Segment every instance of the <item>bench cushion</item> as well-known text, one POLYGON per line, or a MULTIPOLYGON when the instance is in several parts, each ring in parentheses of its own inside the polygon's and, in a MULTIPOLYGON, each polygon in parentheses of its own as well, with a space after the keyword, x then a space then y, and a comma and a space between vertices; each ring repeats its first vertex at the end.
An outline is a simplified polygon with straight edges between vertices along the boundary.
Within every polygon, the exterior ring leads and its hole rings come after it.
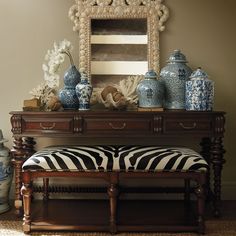
POLYGON ((45 148, 37 152, 28 159, 22 166, 23 171, 27 170, 34 171, 42 170, 43 171, 148 171, 146 172, 155 171, 206 171, 208 168, 208 164, 201 155, 191 149, 179 147, 169 147, 147 146, 100 146, 53 146, 45 148))

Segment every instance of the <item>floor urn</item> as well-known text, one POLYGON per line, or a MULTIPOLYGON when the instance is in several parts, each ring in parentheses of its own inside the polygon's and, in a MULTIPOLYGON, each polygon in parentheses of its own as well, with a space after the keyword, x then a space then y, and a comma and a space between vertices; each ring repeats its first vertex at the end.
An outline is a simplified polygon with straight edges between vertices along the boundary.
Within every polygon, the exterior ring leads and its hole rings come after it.
POLYGON ((139 105, 138 106, 142 108, 149 108, 162 107, 163 99, 163 86, 160 80, 161 79, 157 79, 157 75, 155 71, 151 70, 150 70, 145 74, 145 78, 141 81, 139 83, 136 89, 136 90, 138 97, 138 101, 139 105))
POLYGON ((174 50, 174 51, 170 56, 168 60, 168 64, 162 69, 160 75, 161 79, 163 82, 165 91, 164 100, 164 108, 169 109, 185 109, 185 84, 192 72, 191 68, 186 65, 187 61, 185 55, 180 52, 182 51, 178 50, 174 50))
POLYGON ((76 92, 79 102, 79 110, 89 110, 90 108, 90 99, 92 94, 93 88, 88 79, 87 75, 84 72, 81 76, 81 81, 77 84, 76 88, 76 92))
POLYGON ((0 214, 9 210, 10 209, 9 202, 9 193, 10 191, 13 174, 11 163, 10 152, 8 148, 4 146, 4 142, 7 142, 7 140, 3 138, 2 130, 0 130, 0 214))
POLYGON ((200 68, 199 68, 191 74, 190 79, 190 80, 186 82, 186 110, 206 111, 210 111, 213 109, 214 91, 214 82, 209 79, 207 73, 205 72, 200 68))
POLYGON ((76 86, 80 81, 80 74, 76 67, 73 64, 66 72, 64 76, 64 86, 59 92, 59 98, 61 102, 64 109, 65 110, 77 110, 79 107, 79 102, 77 97, 75 88, 76 86))

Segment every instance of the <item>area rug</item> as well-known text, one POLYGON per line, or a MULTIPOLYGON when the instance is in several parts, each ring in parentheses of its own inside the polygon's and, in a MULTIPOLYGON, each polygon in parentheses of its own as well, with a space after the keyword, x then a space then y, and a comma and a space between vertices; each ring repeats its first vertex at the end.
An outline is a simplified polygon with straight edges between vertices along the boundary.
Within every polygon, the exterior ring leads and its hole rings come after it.
MULTIPOLYGON (((206 234, 204 235, 211 236, 236 236, 236 221, 222 220, 212 220, 206 222, 206 234)), ((25 235, 22 231, 22 222, 20 221, 14 221, 2 220, 4 221, 0 221, 0 236, 25 236, 25 235)), ((110 236, 112 235, 108 233, 87 233, 67 232, 34 232, 29 235, 38 236, 47 236, 51 235, 58 236, 110 236)), ((195 236, 198 234, 194 233, 119 233, 118 236, 195 236)))

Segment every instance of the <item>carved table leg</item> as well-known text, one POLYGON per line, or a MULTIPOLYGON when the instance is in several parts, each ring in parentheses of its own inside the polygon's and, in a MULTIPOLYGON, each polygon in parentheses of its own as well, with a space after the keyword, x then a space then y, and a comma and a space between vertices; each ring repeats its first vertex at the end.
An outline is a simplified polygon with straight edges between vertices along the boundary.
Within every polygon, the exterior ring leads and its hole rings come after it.
POLYGON ((30 175, 29 173, 24 173, 23 180, 23 185, 21 189, 21 193, 23 196, 24 213, 23 224, 23 229, 24 233, 28 233, 30 232, 31 214, 31 204, 32 188, 31 184, 30 175))
POLYGON ((117 197, 119 193, 118 184, 118 178, 116 173, 113 174, 115 175, 111 174, 110 185, 108 188, 108 192, 110 203, 110 232, 113 234, 117 232, 116 218, 117 216, 117 197))
POLYGON ((202 155, 208 164, 210 168, 209 169, 207 173, 206 180, 207 189, 206 196, 207 200, 213 200, 213 194, 211 190, 211 182, 210 178, 211 174, 211 162, 210 164, 211 156, 211 139, 209 138, 203 138, 200 144, 202 149, 200 154, 202 155))
POLYGON ((225 162, 225 160, 223 158, 224 153, 225 153, 222 142, 222 138, 220 136, 219 138, 215 138, 212 140, 211 153, 211 162, 213 167, 214 175, 214 213, 216 217, 220 216, 221 212, 220 213, 221 197, 221 174, 223 166, 223 165, 225 162))
POLYGON ((205 175, 201 175, 201 177, 199 179, 197 185, 198 183, 197 189, 196 187, 195 192, 197 197, 198 209, 198 228, 199 226, 198 231, 200 234, 204 234, 205 230, 205 222, 204 218, 205 210, 205 193, 204 189, 205 179, 204 181, 205 175))

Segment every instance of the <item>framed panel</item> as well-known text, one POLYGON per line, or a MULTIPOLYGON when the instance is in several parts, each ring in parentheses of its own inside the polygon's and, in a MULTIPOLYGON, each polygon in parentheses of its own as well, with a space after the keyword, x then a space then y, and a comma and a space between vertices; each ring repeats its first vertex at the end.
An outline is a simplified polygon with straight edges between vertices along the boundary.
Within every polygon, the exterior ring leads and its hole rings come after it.
MULTIPOLYGON (((121 74, 126 73, 124 67, 122 67, 122 61, 116 61, 94 62, 91 53, 96 47, 91 45, 105 44, 110 45, 115 44, 123 45, 125 44, 130 45, 139 44, 137 45, 147 44, 147 62, 140 61, 134 62, 134 65, 130 68, 132 69, 131 74, 135 74, 134 73, 132 68, 136 67, 135 63, 140 63, 144 66, 147 65, 148 69, 152 69, 158 72, 160 71, 159 61, 160 56, 159 49, 159 31, 163 31, 165 27, 163 24, 167 19, 169 15, 168 8, 164 5, 163 5, 161 0, 75 0, 75 4, 70 9, 69 16, 74 23, 73 31, 78 32, 79 40, 79 66, 80 72, 87 73, 91 78, 91 69, 96 68, 95 64, 105 64, 113 62, 117 65, 115 74, 119 74, 119 67, 121 74), (142 24, 131 23, 135 21, 146 22, 147 29, 146 31, 146 35, 127 34, 103 35, 92 34, 92 30, 94 23, 96 26, 96 21, 103 21, 103 25, 112 20, 116 21, 119 20, 130 20, 130 24, 138 27, 142 24)), ((100 70, 98 74, 103 74, 100 70)), ((112 74, 112 70, 108 72, 112 74)), ((109 73, 105 71, 104 73, 109 73)))

